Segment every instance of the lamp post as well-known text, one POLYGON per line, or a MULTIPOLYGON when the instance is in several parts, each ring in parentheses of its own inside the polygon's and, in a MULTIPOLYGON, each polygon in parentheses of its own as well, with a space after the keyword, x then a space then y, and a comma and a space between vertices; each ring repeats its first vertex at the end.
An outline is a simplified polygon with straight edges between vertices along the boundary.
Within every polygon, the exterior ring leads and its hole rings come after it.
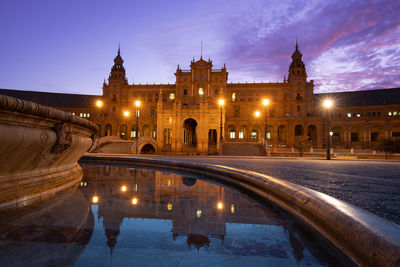
POLYGON ((219 151, 219 155, 222 156, 222 150, 223 136, 222 132, 223 128, 222 113, 222 109, 224 105, 224 99, 219 99, 219 102, 218 102, 220 109, 220 138, 219 151))
MULTIPOLYGON (((96 121, 97 125, 99 125, 99 114, 101 110, 103 105, 103 101, 101 100, 97 100, 96 102, 97 112, 96 121)), ((100 131, 99 135, 101 138, 101 122, 100 125, 100 131)))
POLYGON ((269 99, 263 99, 263 104, 265 108, 265 137, 264 135, 265 140, 265 144, 266 156, 269 157, 270 155, 269 147, 268 142, 268 134, 267 117, 268 113, 266 112, 268 111, 269 99))
POLYGON ((123 113, 123 115, 125 119, 125 126, 126 126, 124 134, 124 139, 127 139, 127 128, 128 130, 127 125, 127 118, 129 117, 130 113, 128 110, 125 110, 123 113))
POLYGON ((330 110, 333 106, 333 101, 329 99, 325 99, 327 100, 324 100, 323 105, 326 110, 328 114, 328 137, 327 148, 327 152, 326 159, 329 160, 331 159, 330 150, 330 141, 331 137, 330 130, 330 110))
POLYGON ((259 118, 261 114, 260 111, 255 111, 254 114, 255 118, 256 117, 257 131, 257 140, 258 138, 258 126, 259 128, 258 122, 258 118, 259 118))
POLYGON ((136 125, 135 142, 135 154, 138 154, 138 134, 139 136, 138 132, 139 130, 138 124, 139 116, 140 109, 139 109, 141 105, 141 101, 140 100, 136 100, 135 102, 136 110, 136 125))

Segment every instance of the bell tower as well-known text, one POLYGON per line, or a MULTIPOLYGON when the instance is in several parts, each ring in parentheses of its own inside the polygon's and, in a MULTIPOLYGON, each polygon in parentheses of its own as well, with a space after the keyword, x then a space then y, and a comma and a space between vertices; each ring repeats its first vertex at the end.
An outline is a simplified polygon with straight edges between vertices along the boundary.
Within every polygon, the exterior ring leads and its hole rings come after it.
POLYGON ((305 66, 305 65, 302 60, 302 55, 299 50, 297 40, 296 41, 296 48, 294 52, 291 57, 292 61, 289 67, 288 80, 290 82, 301 81, 305 82, 307 77, 305 66))
POLYGON ((118 53, 114 60, 114 64, 111 70, 109 77, 109 82, 122 82, 123 84, 127 83, 125 69, 123 66, 123 62, 124 62, 120 54, 120 46, 118 49, 118 53))

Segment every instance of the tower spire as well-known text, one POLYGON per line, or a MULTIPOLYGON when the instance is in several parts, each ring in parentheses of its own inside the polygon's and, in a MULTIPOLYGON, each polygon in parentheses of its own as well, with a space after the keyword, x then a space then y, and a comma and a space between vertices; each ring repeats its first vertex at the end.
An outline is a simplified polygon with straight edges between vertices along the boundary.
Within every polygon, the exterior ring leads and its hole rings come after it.
POLYGON ((296 36, 296 50, 298 50, 298 41, 296 36))
POLYGON ((202 55, 203 43, 201 39, 201 41, 201 58, 202 60, 202 55))
POLYGON ((120 44, 119 42, 118 51, 118 55, 120 55, 120 44))

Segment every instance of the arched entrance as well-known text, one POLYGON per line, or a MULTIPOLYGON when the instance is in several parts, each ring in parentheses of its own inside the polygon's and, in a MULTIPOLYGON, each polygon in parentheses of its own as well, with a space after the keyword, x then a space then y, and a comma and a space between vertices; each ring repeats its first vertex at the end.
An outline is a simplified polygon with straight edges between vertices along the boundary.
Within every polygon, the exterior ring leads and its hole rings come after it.
POLYGON ((315 125, 309 125, 308 128, 308 135, 307 133, 309 140, 310 140, 313 147, 317 147, 317 130, 315 125))
POLYGON ((298 136, 302 136, 304 135, 303 126, 301 125, 296 125, 294 130, 294 134, 296 138, 298 136))
POLYGON ((150 144, 147 144, 143 146, 140 152, 140 154, 155 154, 155 150, 154 146, 150 144))
POLYGON ((280 125, 278 128, 278 142, 280 146, 286 145, 286 129, 284 125, 280 125))
POLYGON ((127 126, 126 124, 122 124, 120 127, 120 138, 123 139, 127 139, 127 126))
POLYGON ((112 134, 112 126, 111 124, 107 124, 105 127, 105 136, 111 136, 112 134))
POLYGON ((183 125, 184 131, 184 144, 190 146, 197 146, 196 128, 198 124, 197 123, 194 119, 190 118, 185 120, 183 125))

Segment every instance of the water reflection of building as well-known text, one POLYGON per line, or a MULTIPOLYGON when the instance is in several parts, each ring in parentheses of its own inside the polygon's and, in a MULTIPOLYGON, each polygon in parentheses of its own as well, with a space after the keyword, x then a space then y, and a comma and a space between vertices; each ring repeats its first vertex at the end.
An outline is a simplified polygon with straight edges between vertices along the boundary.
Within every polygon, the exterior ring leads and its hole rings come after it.
POLYGON ((0 266, 72 266, 80 257, 92 237, 94 225, 94 219, 90 204, 79 190, 72 193, 65 193, 54 197, 34 206, 30 206, 26 208, 16 207, 16 209, 0 213, 0 266))
POLYGON ((209 238, 218 238, 223 242, 226 232, 226 223, 262 224, 275 225, 279 223, 265 210, 261 209, 259 205, 251 202, 238 195, 219 186, 196 179, 183 177, 175 174, 128 168, 118 168, 107 166, 84 166, 84 179, 81 184, 88 199, 92 199, 94 195, 98 197, 98 216, 103 218, 103 224, 108 241, 107 245, 111 248, 115 246, 121 223, 126 218, 164 219, 171 220, 173 225, 171 230, 173 239, 182 236, 187 236, 188 247, 192 245, 198 248, 209 243, 209 238))

